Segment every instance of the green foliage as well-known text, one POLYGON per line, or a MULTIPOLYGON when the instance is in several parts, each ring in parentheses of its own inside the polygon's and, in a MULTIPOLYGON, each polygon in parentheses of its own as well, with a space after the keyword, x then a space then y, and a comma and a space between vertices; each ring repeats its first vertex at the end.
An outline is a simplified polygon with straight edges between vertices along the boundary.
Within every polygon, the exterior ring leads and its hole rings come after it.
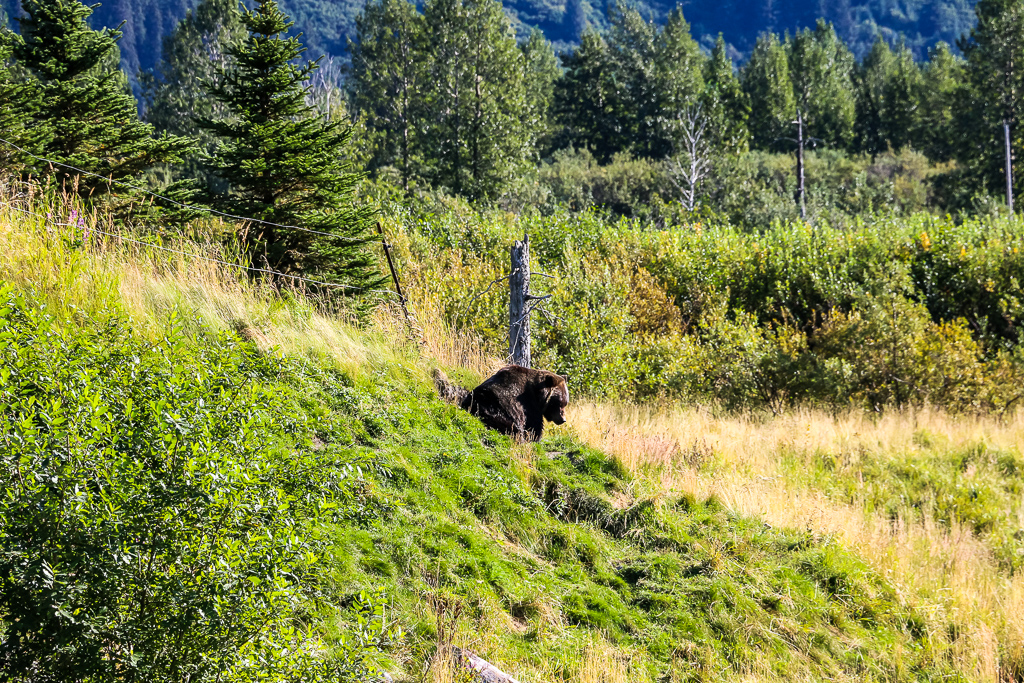
POLYGON ((743 88, 750 100, 751 114, 749 122, 752 143, 760 149, 781 149, 779 138, 789 136, 796 113, 796 104, 793 85, 786 50, 774 33, 760 36, 748 63, 744 67, 742 73, 743 88))
MULTIPOLYGON (((144 72, 141 77, 146 120, 158 130, 189 137, 197 141, 205 152, 211 151, 213 136, 198 126, 197 117, 218 118, 227 114, 222 103, 208 96, 205 84, 226 68, 229 58, 227 51, 230 44, 243 38, 245 33, 235 0, 202 0, 194 9, 189 11, 172 33, 163 39, 161 58, 152 72, 144 72)), ((204 174, 195 156, 189 158, 184 168, 175 169, 175 176, 196 177, 204 174)))
POLYGON ((734 70, 733 62, 728 55, 724 38, 719 35, 706 66, 706 71, 704 79, 707 86, 705 94, 706 111, 711 124, 711 130, 714 140, 714 147, 725 154, 734 154, 746 152, 749 141, 749 133, 747 125, 750 114, 749 104, 734 70))
POLYGON ((450 324, 482 338, 495 354, 504 349, 507 315, 501 296, 475 297, 506 268, 508 243, 526 231, 536 240, 531 249, 538 270, 556 277, 536 292, 553 296, 544 306, 559 318, 534 317, 534 356, 538 365, 563 372, 582 393, 633 400, 660 396, 736 407, 755 406, 777 411, 794 404, 819 404, 835 408, 940 405, 952 411, 1004 410, 1018 401, 1022 365, 1018 330, 1024 315, 1018 279, 1024 236, 1019 222, 937 220, 922 214, 908 219, 882 218, 835 228, 792 219, 777 222, 765 234, 748 234, 706 216, 647 230, 634 221, 608 222, 598 214, 561 211, 516 219, 497 212, 455 211, 449 219, 434 218, 436 209, 426 209, 407 225, 409 251, 404 269, 413 269, 414 287, 443 313, 450 324))
MULTIPOLYGON (((41 148, 44 156, 100 176, 81 176, 75 182, 79 193, 90 196, 115 191, 127 194, 124 187, 113 184, 108 180, 133 179, 155 164, 177 160, 191 149, 191 143, 183 138, 165 135, 160 138, 152 138, 153 128, 139 121, 135 100, 128 90, 124 74, 117 68, 118 58, 117 40, 121 34, 114 30, 93 31, 86 21, 93 10, 77 0, 25 0, 22 7, 28 16, 20 20, 23 41, 15 45, 14 54, 20 66, 28 70, 38 84, 40 99, 32 114, 32 125, 48 132, 41 148)), ((59 178, 70 178, 76 174, 66 169, 55 169, 59 178)), ((50 169, 36 161, 36 171, 51 173, 50 169)))
POLYGON ((578 48, 560 55, 564 74, 556 84, 554 105, 557 118, 564 128, 559 137, 562 146, 590 150, 599 160, 606 162, 615 152, 626 148, 629 142, 618 121, 627 106, 616 79, 607 43, 597 31, 587 31, 582 35, 578 48))
MULTIPOLYGON (((41 128, 33 124, 33 113, 39 106, 39 89, 34 81, 17 78, 11 64, 14 48, 22 43, 21 37, 6 29, 0 29, 0 137, 29 152, 38 154, 45 143, 49 132, 46 128, 41 128)), ((19 173, 33 166, 34 159, 7 144, 0 143, 0 167, 19 173)))
POLYGON ((0 290, 0 544, 1 677, 7 680, 146 681, 293 680, 298 676, 331 676, 333 680, 366 680, 365 657, 388 631, 373 597, 363 595, 355 610, 363 615, 356 637, 327 658, 317 648, 320 603, 330 598, 326 583, 324 522, 359 514, 358 485, 366 460, 311 446, 314 434, 325 429, 311 420, 290 392, 274 386, 281 364, 228 337, 192 341, 173 322, 166 337, 155 344, 136 338, 126 322, 113 318, 104 327, 63 326, 7 288, 0 290))
POLYGON ((542 156, 552 143, 552 137, 556 130, 556 124, 552 115, 555 85, 561 74, 557 58, 550 42, 545 39, 541 31, 534 29, 530 34, 529 39, 521 44, 524 57, 526 74, 525 81, 529 111, 529 120, 528 127, 537 131, 536 154, 542 156))
POLYGON ((353 77, 350 86, 356 114, 366 120, 372 148, 371 171, 396 166, 406 193, 413 177, 423 178, 455 194, 480 199, 496 199, 521 174, 534 151, 538 138, 551 132, 547 112, 554 75, 550 47, 537 35, 520 49, 500 4, 494 0, 439 0, 427 3, 421 16, 411 3, 388 0, 369 4, 360 16, 358 40, 352 43, 353 77))
POLYGON ((525 56, 518 46, 510 24, 498 0, 430 0, 424 8, 430 55, 425 95, 429 108, 425 119, 426 145, 432 151, 428 173, 435 185, 446 188, 455 194, 478 198, 495 198, 516 176, 529 156, 541 122, 536 119, 527 93, 525 56))
POLYGON ((403 189, 407 191, 414 173, 422 167, 420 136, 425 104, 421 95, 426 79, 425 21, 414 5, 404 0, 382 0, 367 3, 357 20, 356 40, 350 42, 352 65, 350 85, 354 110, 367 118, 368 134, 372 150, 367 169, 373 171, 389 166, 397 166, 403 189))
POLYGON ((370 207, 353 203, 352 195, 358 176, 349 172, 340 155, 351 134, 345 121, 325 121, 305 101, 305 82, 318 66, 310 61, 299 67, 292 62, 304 51, 297 37, 282 37, 292 24, 273 0, 263 0, 241 18, 250 36, 227 49, 232 61, 209 87, 210 94, 225 107, 220 118, 200 118, 200 127, 218 136, 218 146, 205 160, 213 171, 230 185, 230 191, 212 194, 211 203, 220 211, 278 224, 261 226, 248 240, 253 261, 280 271, 300 271, 345 287, 340 294, 357 296, 382 282, 374 260, 366 248, 373 212, 370 207))
POLYGON ((957 147, 955 141, 956 127, 954 123, 957 112, 957 103, 965 81, 964 70, 964 60, 952 52, 947 44, 941 42, 929 54, 929 59, 922 69, 921 111, 919 121, 920 128, 919 139, 920 149, 932 159, 940 161, 947 161, 955 156, 957 147))
POLYGON ((837 36, 833 26, 819 19, 816 29, 797 32, 786 44, 789 58, 789 71, 794 88, 795 104, 806 122, 806 134, 819 138, 827 146, 840 149, 849 149, 853 140, 855 117, 855 103, 853 83, 854 58, 852 54, 837 36))
MULTIPOLYGON (((961 109, 960 120, 962 129, 971 133, 962 137, 959 160, 970 169, 976 185, 1002 196, 1005 186, 1004 156, 999 153, 1004 143, 1003 121, 1010 123, 1013 149, 1020 149, 1024 141, 1024 103, 1020 96, 1024 76, 1019 67, 1024 56, 1024 3, 1014 0, 983 0, 975 6, 977 25, 957 43, 966 57, 966 73, 970 86, 961 109)), ((1014 193, 1021 188, 1019 180, 1014 179, 1014 193)))

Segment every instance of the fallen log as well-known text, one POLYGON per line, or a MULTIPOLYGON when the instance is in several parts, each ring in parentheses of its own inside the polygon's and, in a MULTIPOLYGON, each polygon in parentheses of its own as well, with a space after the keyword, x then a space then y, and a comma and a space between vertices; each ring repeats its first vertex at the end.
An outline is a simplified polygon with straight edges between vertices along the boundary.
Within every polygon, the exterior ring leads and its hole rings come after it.
POLYGON ((461 665, 475 674, 478 679, 484 683, 520 683, 517 679, 487 662, 469 650, 453 646, 452 649, 454 657, 461 665))

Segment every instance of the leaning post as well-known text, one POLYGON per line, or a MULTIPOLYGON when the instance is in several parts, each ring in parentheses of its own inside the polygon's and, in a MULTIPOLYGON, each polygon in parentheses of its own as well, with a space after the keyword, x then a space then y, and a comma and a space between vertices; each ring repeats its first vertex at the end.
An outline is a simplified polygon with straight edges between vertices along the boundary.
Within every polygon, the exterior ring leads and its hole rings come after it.
POLYGON ((524 234, 524 240, 514 242, 511 248, 511 260, 509 322, 510 357, 513 364, 527 367, 531 365, 530 326, 528 304, 530 297, 529 292, 530 282, 528 234, 524 234))

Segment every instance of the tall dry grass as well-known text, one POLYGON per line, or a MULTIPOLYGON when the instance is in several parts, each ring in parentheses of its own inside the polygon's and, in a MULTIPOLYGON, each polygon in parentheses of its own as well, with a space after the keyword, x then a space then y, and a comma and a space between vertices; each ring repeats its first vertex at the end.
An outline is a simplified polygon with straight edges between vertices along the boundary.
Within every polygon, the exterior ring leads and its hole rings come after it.
MULTIPOLYGON (((158 338, 170 325, 238 332, 265 351, 326 358, 356 376, 371 367, 380 370, 410 369, 427 376, 404 321, 391 306, 382 306, 375 314, 374 325, 356 326, 343 308, 316 301, 299 283, 250 278, 242 268, 227 265, 241 260, 218 236, 226 230, 219 222, 204 222, 175 237, 163 231, 160 237, 127 231, 102 214, 86 212, 72 195, 11 196, 11 188, 0 188, 0 278, 28 290, 55 315, 69 320, 80 316, 99 321, 114 315, 130 317, 138 332, 158 338), (149 247, 128 239, 153 243, 149 247), (123 240, 103 233, 126 236, 123 240)), ((470 351, 449 343, 448 359, 471 359, 470 351)))
POLYGON ((865 449, 881 456, 918 451, 916 436, 924 431, 945 440, 952 449, 981 443, 1012 451, 1024 444, 1024 417, 1020 413, 1006 420, 979 416, 952 416, 937 410, 892 411, 880 416, 854 412, 838 416, 803 409, 778 417, 718 415, 709 410, 674 408, 664 409, 585 403, 570 407, 568 423, 583 440, 618 457, 624 465, 647 480, 662 495, 686 493, 705 498, 713 495, 737 513, 762 517, 771 525, 809 529, 818 534, 833 536, 853 548, 880 573, 888 578, 903 596, 928 615, 933 628, 940 630, 955 622, 966 631, 953 644, 961 671, 973 681, 1020 680, 1024 663, 1024 577, 999 571, 986 545, 967 528, 943 526, 928 518, 891 520, 867 511, 863 505, 837 503, 792 476, 785 460, 795 458, 810 466, 813 457, 824 452, 838 456, 865 449))

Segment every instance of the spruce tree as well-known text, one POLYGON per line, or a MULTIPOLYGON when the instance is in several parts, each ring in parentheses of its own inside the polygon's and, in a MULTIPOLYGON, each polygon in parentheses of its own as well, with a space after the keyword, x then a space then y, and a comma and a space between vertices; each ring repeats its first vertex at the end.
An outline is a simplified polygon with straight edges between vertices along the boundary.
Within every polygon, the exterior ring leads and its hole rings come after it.
POLYGON ((753 145, 761 149, 782 149, 785 145, 780 141, 780 137, 791 137, 793 130, 792 122, 796 115, 796 105, 785 47, 780 42, 777 35, 768 33, 759 37, 749 61, 743 70, 742 84, 750 102, 751 112, 749 127, 753 145))
POLYGON ((278 224, 255 223, 248 228, 248 246, 255 262, 286 273, 302 273, 348 287, 342 293, 357 294, 382 282, 366 244, 371 238, 372 210, 354 205, 352 194, 359 175, 348 172, 342 161, 342 150, 349 138, 350 128, 341 121, 327 122, 305 103, 305 84, 317 67, 317 63, 294 64, 304 50, 298 38, 284 36, 293 23, 281 12, 275 0, 258 0, 255 8, 241 16, 249 37, 229 48, 231 63, 209 86, 210 94, 226 107, 223 117, 200 119, 200 126, 216 135, 219 142, 207 162, 211 169, 229 185, 229 191, 212 195, 211 202, 217 210, 278 224))
POLYGON ((9 172, 21 172, 33 166, 34 160, 30 154, 40 154, 48 138, 49 132, 47 128, 34 125, 33 120, 40 103, 39 90, 35 81, 16 76, 10 60, 15 46, 21 43, 21 37, 5 28, 0 28, 0 137, 25 151, 23 152, 8 144, 0 143, 0 169, 9 172))
MULTIPOLYGON (((193 146, 187 139, 173 136, 153 137, 153 127, 139 121, 136 102, 128 88, 127 78, 118 68, 118 30, 93 31, 86 21, 93 10, 77 0, 23 0, 22 6, 27 16, 19 20, 24 41, 14 47, 15 58, 36 78, 40 92, 40 101, 32 124, 48 132, 48 141, 42 146, 43 156, 100 176, 82 176, 77 183, 82 194, 100 194, 113 191, 126 194, 126 188, 108 180, 133 179, 155 164, 176 161, 193 146)), ((75 171, 58 169, 62 177, 77 175, 75 171)))

